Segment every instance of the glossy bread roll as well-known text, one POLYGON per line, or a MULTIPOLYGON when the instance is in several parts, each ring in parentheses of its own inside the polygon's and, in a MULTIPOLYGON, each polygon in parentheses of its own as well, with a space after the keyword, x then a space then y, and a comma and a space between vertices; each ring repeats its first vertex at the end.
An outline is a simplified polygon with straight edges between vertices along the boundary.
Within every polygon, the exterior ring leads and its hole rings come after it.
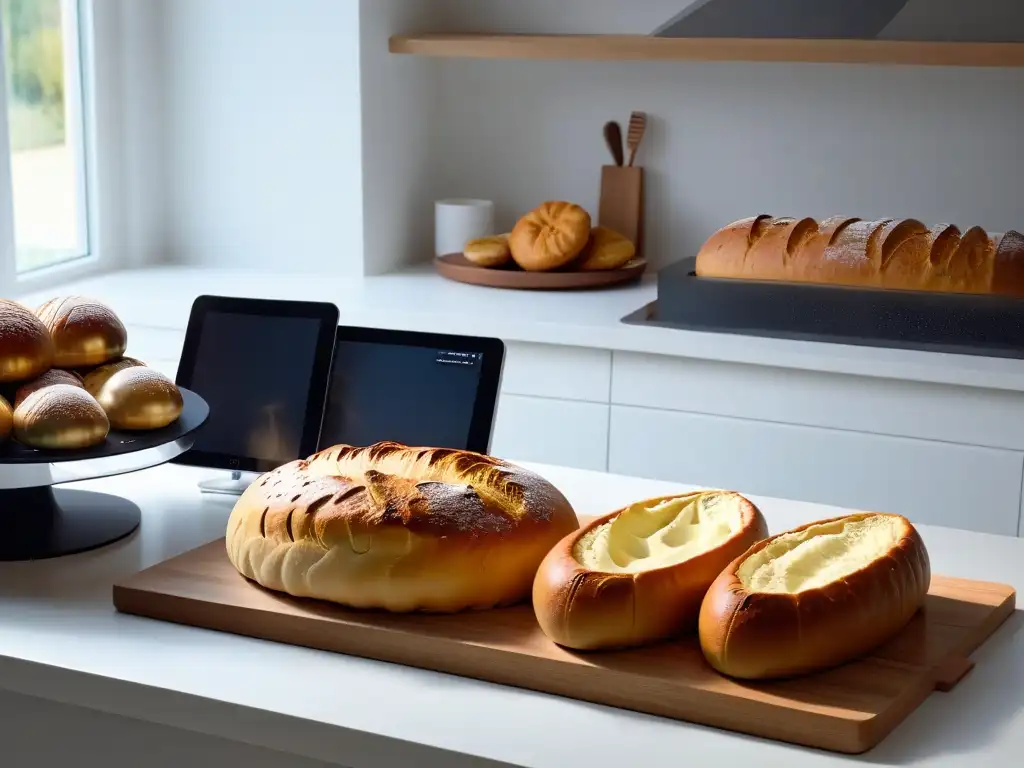
POLYGON ((238 500, 229 518, 226 541, 229 559, 241 574, 272 590, 353 606, 398 611, 450 612, 512 604, 527 599, 537 566, 554 543, 579 525, 573 509, 559 491, 536 474, 495 458, 459 450, 407 447, 391 442, 364 448, 337 445, 307 459, 291 462, 257 479, 238 500))
POLYGON ((588 244, 574 266, 581 271, 613 270, 622 268, 635 256, 635 246, 630 240, 610 228, 599 226, 593 229, 588 244))
POLYGON ((120 430, 146 430, 159 429, 167 426, 179 418, 183 408, 183 399, 180 391, 170 379, 161 373, 148 367, 132 366, 113 373, 102 386, 96 398, 108 417, 111 427, 120 430))
POLYGON ((13 427, 13 413, 10 405, 4 397, 0 394, 0 444, 9 437, 13 427))
POLYGON ((89 447, 103 442, 108 434, 109 424, 106 416, 96 400, 81 387, 65 384, 56 384, 33 392, 15 410, 13 416, 15 438, 20 442, 31 447, 42 449, 67 450, 89 447))
POLYGON ((511 261, 511 253, 508 241, 509 234, 504 234, 495 236, 470 240, 464 247, 463 255, 469 261, 481 267, 492 268, 502 266, 511 261))
POLYGON ((696 629, 699 610, 707 589, 726 565, 768 534, 766 523, 758 508, 740 494, 721 491, 704 491, 641 501, 597 520, 564 538, 549 552, 537 571, 533 588, 533 608, 543 632, 556 643, 578 650, 621 648, 645 644, 696 629))
POLYGON ((130 357, 122 357, 114 361, 98 366, 84 375, 84 386, 89 393, 96 397, 102 387, 111 376, 121 370, 132 367, 145 367, 145 363, 130 357))
POLYGON ((51 367, 54 354, 53 344, 46 326, 27 308, 15 302, 0 298, 0 383, 24 381, 36 377, 51 367))
POLYGON ((51 369, 18 388, 15 395, 15 408, 22 403, 25 398, 40 389, 56 384, 65 384, 79 387, 83 386, 82 378, 73 372, 59 369, 51 369))
POLYGON ((117 316, 108 306, 101 302, 81 296, 54 298, 37 309, 36 313, 50 333, 55 348, 53 366, 60 368, 78 368, 96 366, 122 356, 127 346, 127 331, 117 316))
POLYGON ((701 608, 699 630, 701 646, 707 661, 721 673, 737 678, 760 679, 787 677, 830 668, 865 655, 897 634, 922 606, 930 584, 930 561, 921 537, 907 519, 898 515, 861 513, 807 525, 760 542, 728 566, 709 589, 701 608))
POLYGON ((556 201, 545 203, 521 218, 515 225, 509 237, 509 242, 512 258, 525 271, 549 271, 564 266, 575 259, 583 250, 589 241, 591 229, 591 217, 584 208, 569 202, 556 201))

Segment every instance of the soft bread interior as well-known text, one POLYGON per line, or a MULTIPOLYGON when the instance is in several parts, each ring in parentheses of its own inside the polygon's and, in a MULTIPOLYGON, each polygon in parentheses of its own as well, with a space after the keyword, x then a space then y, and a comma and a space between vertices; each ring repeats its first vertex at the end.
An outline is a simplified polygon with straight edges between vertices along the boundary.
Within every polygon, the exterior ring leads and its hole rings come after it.
POLYGON ((585 533, 575 545, 573 556, 583 567, 600 572, 639 572, 680 564, 720 545, 741 530, 743 525, 743 509, 740 497, 731 494, 699 493, 672 498, 655 503, 639 502, 630 506, 613 519, 585 533))
POLYGON ((898 542, 905 532, 902 520, 896 516, 875 515, 863 518, 843 519, 811 526, 801 531, 781 535, 740 564, 736 574, 743 586, 750 592, 791 594, 824 586, 848 576, 887 554, 898 542))

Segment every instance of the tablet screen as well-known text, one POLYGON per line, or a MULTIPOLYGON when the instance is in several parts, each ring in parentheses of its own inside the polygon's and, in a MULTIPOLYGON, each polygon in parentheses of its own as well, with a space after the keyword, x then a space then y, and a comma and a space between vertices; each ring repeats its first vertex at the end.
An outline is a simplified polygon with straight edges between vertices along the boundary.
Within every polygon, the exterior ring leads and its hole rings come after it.
POLYGON ((216 311, 205 314, 194 360, 190 388, 206 400, 210 408, 209 420, 197 436, 193 450, 216 454, 245 457, 282 464, 299 456, 309 397, 309 382, 316 358, 320 321, 309 317, 272 317, 216 311))
POLYGON ((342 444, 365 446, 381 441, 394 441, 408 445, 480 450, 470 442, 481 377, 485 368, 485 352, 460 350, 437 346, 420 346, 341 340, 335 346, 333 372, 321 435, 321 447, 342 444))

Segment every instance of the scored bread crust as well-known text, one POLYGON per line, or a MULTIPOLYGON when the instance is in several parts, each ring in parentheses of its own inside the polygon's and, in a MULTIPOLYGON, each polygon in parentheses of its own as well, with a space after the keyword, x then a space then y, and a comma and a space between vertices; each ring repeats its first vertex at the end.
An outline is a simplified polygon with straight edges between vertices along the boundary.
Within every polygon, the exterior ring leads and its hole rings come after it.
POLYGON ((226 545, 229 559, 242 575, 269 589, 358 608, 376 608, 396 612, 451 612, 508 605, 527 599, 537 566, 554 543, 580 525, 570 504, 556 488, 537 474, 495 458, 461 450, 407 447, 390 441, 367 447, 335 446, 303 460, 292 461, 258 478, 239 498, 228 521, 226 545))
POLYGON ((553 547, 539 567, 533 584, 533 606, 540 628, 554 643, 578 650, 616 649, 643 645, 696 629, 699 610, 706 591, 725 566, 756 542, 768 536, 767 523, 756 506, 740 494, 721 491, 701 491, 653 498, 641 503, 652 506, 674 499, 711 494, 735 497, 740 503, 742 524, 740 529, 722 543, 681 563, 635 572, 601 572, 584 567, 575 557, 575 546, 586 534, 618 517, 627 507, 599 518, 566 536, 553 547))
POLYGON ((697 255, 696 274, 705 277, 801 282, 884 289, 1024 296, 1024 237, 1020 233, 990 234, 978 226, 962 231, 949 223, 930 227, 915 219, 888 219, 869 221, 848 217, 832 217, 821 221, 761 215, 733 222, 709 237, 697 255))
POLYGON ((705 596, 699 615, 699 639, 704 656, 712 667, 724 674, 739 679, 766 679, 790 677, 830 668, 858 658, 889 640, 905 626, 923 604, 930 582, 930 561, 925 545, 916 529, 904 516, 875 513, 860 513, 811 523, 761 541, 733 561, 717 578, 705 596), (860 569, 823 586, 794 593, 749 592, 737 574, 742 563, 780 537, 840 521, 856 521, 878 516, 899 519, 901 534, 891 550, 860 569))
POLYGON ((54 352, 53 343, 47 328, 28 308, 17 302, 0 298, 0 382, 5 383, 23 381, 34 378, 50 368, 53 360, 54 352))
POLYGON ((99 365, 121 357, 127 347, 127 332, 122 322, 113 310, 102 302, 84 296, 69 296, 51 299, 36 310, 36 314, 49 331, 55 348, 53 366, 61 368, 79 368, 99 365))

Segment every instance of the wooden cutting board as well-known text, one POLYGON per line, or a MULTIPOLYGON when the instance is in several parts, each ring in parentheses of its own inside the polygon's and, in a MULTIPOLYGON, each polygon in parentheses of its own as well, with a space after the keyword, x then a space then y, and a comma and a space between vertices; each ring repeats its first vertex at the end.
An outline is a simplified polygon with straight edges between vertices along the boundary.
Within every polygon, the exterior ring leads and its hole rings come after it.
POLYGON ((925 608, 897 638, 866 658, 825 673, 789 681, 750 685, 725 679, 706 665, 694 638, 625 652, 578 654, 557 647, 540 632, 529 606, 445 616, 403 615, 348 610, 324 603, 294 599, 262 589, 240 576, 227 559, 223 539, 149 568, 114 586, 114 604, 119 611, 172 622, 440 671, 839 752, 861 753, 876 745, 934 690, 950 690, 974 665, 967 657, 1014 612, 1015 590, 1005 585, 934 576, 925 608))

